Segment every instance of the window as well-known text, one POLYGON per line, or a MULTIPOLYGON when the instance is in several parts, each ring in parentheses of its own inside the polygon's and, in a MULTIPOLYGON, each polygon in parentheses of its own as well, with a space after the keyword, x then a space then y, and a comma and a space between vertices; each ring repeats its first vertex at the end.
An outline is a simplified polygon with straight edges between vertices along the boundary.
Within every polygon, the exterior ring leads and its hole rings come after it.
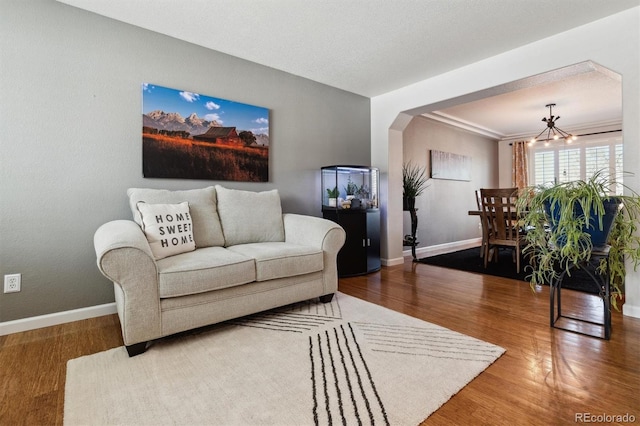
POLYGON ((557 151, 558 157, 558 167, 559 165, 558 181, 562 183, 580 179, 580 150, 578 147, 573 149, 565 149, 557 151))
POLYGON ((555 182, 555 152, 551 151, 542 151, 535 153, 534 161, 535 163, 534 167, 530 168, 534 170, 535 176, 535 184, 538 185, 548 182, 555 182))
POLYGON ((587 147, 585 151, 585 156, 586 176, 590 176, 599 170, 606 169, 610 169, 610 146, 597 146, 595 147, 587 147))
POLYGON ((574 180, 585 179, 593 175, 596 171, 603 170, 612 174, 618 184, 614 190, 616 194, 622 194, 623 190, 622 184, 623 172, 623 149, 622 138, 617 132, 615 137, 589 137, 581 138, 570 145, 561 142, 551 143, 551 146, 535 145, 531 147, 530 164, 531 175, 529 180, 536 185, 542 185, 554 183, 562 183, 574 180))
POLYGON ((615 194, 623 194, 623 145, 620 143, 615 146, 615 161, 616 183, 616 187, 615 194))

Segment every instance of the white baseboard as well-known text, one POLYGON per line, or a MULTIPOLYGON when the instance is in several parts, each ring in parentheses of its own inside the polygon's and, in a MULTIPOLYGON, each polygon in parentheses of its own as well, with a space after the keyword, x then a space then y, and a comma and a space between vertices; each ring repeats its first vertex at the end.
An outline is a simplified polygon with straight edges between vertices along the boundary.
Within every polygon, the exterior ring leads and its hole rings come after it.
MULTIPOLYGON (((434 246, 418 248, 416 250, 416 257, 427 257, 436 255, 480 246, 482 241, 480 237, 479 238, 471 239, 438 245, 434 246)), ((411 249, 403 251, 403 258, 398 258, 388 259, 382 258, 380 263, 384 266, 392 266, 402 264, 406 261, 405 257, 412 257, 411 249)))
POLYGON ((622 307, 623 315, 636 318, 640 318, 640 306, 634 306, 630 305, 626 302, 622 307))
POLYGON ((402 258, 388 259, 381 259, 381 264, 384 266, 392 266, 396 265, 403 264, 405 260, 403 256, 402 258))
MULTIPOLYGON (((419 258, 424 257, 428 257, 451 252, 480 246, 482 242, 482 238, 475 238, 473 239, 465 240, 426 247, 416 248, 416 256, 419 258)), ((408 257, 412 256, 411 250, 403 250, 403 256, 408 257)))
POLYGON ((83 308, 21 319, 10 321, 0 323, 0 336, 37 329, 70 322, 112 314, 117 312, 115 302, 106 304, 83 308))

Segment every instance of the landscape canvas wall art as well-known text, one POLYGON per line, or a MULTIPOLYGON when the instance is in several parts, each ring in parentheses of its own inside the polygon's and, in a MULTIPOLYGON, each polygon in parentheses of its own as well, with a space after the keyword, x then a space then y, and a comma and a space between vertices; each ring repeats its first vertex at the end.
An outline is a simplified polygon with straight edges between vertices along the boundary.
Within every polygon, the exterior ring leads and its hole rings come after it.
POLYGON ((142 128, 143 156, 143 177, 148 178, 174 178, 261 182, 268 182, 269 146, 269 109, 147 83, 142 84, 143 121, 142 128))

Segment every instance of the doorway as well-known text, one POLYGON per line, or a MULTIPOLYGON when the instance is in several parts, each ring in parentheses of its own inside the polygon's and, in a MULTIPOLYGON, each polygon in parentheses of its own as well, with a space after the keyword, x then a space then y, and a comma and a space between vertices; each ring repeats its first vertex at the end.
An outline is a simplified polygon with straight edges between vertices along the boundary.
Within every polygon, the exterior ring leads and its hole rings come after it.
POLYGON ((420 203, 419 221, 426 225, 418 232, 419 242, 418 251, 425 254, 456 250, 456 245, 477 237, 476 223, 465 214, 474 207, 473 191, 482 186, 511 186, 511 141, 524 140, 536 135, 544 124, 540 120, 545 114, 544 103, 555 102, 565 109, 561 112, 564 128, 577 129, 584 133, 622 128, 622 96, 620 75, 591 61, 587 61, 480 91, 402 112, 390 132, 389 147, 389 217, 401 217, 402 229, 389 230, 389 237, 401 241, 406 227, 401 205, 397 205, 392 200, 403 195, 392 193, 402 187, 400 169, 409 156, 421 160, 429 174, 428 149, 434 148, 451 152, 469 151, 469 143, 475 142, 492 151, 488 158, 475 151, 474 176, 471 182, 458 183, 433 181, 420 203), (416 136, 414 127, 424 127, 456 129, 445 139, 434 136, 424 138, 424 146, 416 151, 415 142, 421 136, 416 136), (453 208, 457 212, 430 211, 445 195, 450 198, 467 200, 453 208), (600 90, 597 95, 592 94, 594 89, 600 90), (586 88, 583 93, 579 91, 581 86, 586 88))

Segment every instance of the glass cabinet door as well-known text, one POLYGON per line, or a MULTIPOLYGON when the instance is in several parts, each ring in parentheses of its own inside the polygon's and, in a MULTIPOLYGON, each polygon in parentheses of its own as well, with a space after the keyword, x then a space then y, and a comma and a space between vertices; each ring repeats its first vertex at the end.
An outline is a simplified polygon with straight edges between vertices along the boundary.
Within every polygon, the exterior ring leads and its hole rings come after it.
POLYGON ((378 208, 378 200, 379 174, 378 169, 364 166, 328 166, 322 168, 322 204, 323 208, 345 209, 356 209, 365 210, 378 208))

